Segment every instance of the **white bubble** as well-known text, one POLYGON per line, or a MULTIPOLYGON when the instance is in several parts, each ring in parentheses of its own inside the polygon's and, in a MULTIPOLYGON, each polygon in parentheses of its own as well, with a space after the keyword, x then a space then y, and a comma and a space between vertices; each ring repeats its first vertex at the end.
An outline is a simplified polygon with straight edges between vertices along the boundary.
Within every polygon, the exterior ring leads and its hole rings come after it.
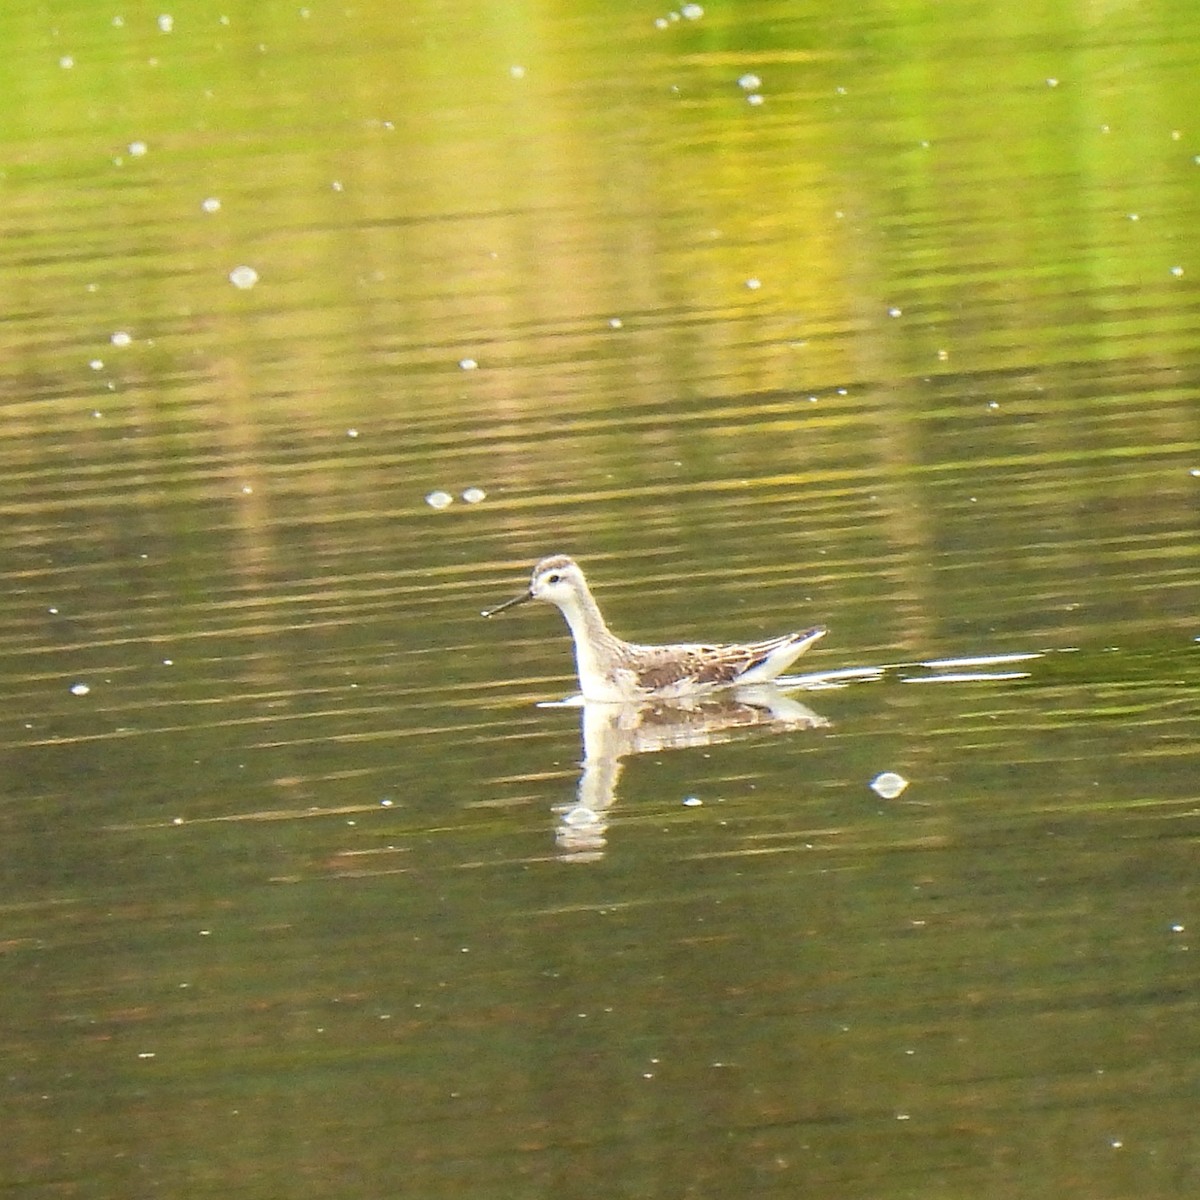
POLYGON ((565 825, 576 828, 593 826, 599 823, 600 818, 594 810, 582 805, 578 805, 562 815, 562 821, 565 825))
POLYGON ((694 3, 688 3, 681 6, 680 13, 683 18, 689 20, 698 20, 702 18, 704 14, 704 10, 701 5, 694 3))
POLYGON ((126 347, 130 345, 133 339, 129 333, 125 331, 117 331, 112 334, 110 340, 112 345, 120 347, 126 347))
POLYGON ((744 73, 737 81, 739 87, 746 91, 756 91, 762 87, 762 79, 757 74, 751 73, 744 73))
POLYGON ((201 203, 202 210, 207 213, 215 213, 221 209, 221 202, 219 198, 213 197, 207 197, 201 203))
POLYGON ((355 439, 359 437, 359 430, 355 428, 351 428, 346 431, 346 435, 348 438, 355 439))
POLYGON ((699 797, 693 796, 686 796, 682 802, 684 806, 693 807, 701 806, 703 802, 699 797))
POLYGON ((908 786, 908 781, 902 776, 895 772, 887 771, 879 774, 869 784, 872 790, 885 799, 893 799, 899 796, 908 786))
POLYGON ((75 58, 70 55, 62 55, 59 60, 59 67, 66 70, 72 69, 75 65, 75 58))
POLYGON ((148 150, 147 144, 143 141, 138 140, 130 143, 127 148, 130 155, 134 157, 140 157, 145 155, 148 150))
POLYGON ((745 287, 750 290, 756 290, 760 289, 762 285, 760 280, 755 277, 745 280, 745 287))
POLYGON ((764 97, 758 93, 752 93, 747 96, 747 103, 752 106, 761 106, 765 101, 764 97))
POLYGON ((474 370, 478 368, 478 361, 470 357, 459 360, 458 364, 459 368, 465 371, 474 370))
POLYGON ((253 288, 259 280, 258 272, 252 267, 245 265, 239 265, 230 272, 229 279, 234 286, 242 290, 253 288))
POLYGON ((476 504, 482 502, 486 497, 486 493, 483 488, 475 487, 469 487, 462 492, 462 498, 464 502, 471 504, 476 504))
POLYGON ((623 322, 621 318, 618 317, 614 317, 609 319, 608 323, 611 329, 619 329, 623 327, 623 322))
POLYGON ((435 490, 426 495, 425 501, 428 505, 436 510, 444 509, 453 503, 453 496, 446 492, 439 490, 435 490))
POLYGON ((526 76, 526 71, 525 67, 518 65, 514 65, 509 68, 510 77, 516 80, 522 79, 526 76))
POLYGON ((157 19, 157 25, 161 32, 166 33, 172 32, 174 27, 174 19, 172 15, 168 14, 162 14, 157 19))
POLYGON ((1184 273, 1184 268, 1178 265, 1171 268, 1170 273, 1176 277, 1181 277, 1184 273))
POLYGON ((81 696, 89 694, 91 689, 87 683, 77 682, 70 685, 69 691, 72 695, 81 696))
POLYGON ((899 318, 902 314, 902 309, 898 307, 894 306, 887 309, 887 316, 894 318, 899 318))
POLYGON ((97 358, 90 361, 88 365, 92 370, 97 371, 103 370, 104 366, 103 360, 97 358))

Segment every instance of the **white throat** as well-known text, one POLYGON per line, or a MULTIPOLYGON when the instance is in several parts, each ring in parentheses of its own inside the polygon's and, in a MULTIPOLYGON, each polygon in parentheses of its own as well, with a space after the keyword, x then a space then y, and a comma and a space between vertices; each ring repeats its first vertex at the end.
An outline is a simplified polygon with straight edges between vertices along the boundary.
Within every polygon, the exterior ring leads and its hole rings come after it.
POLYGON ((607 677, 613 655, 612 651, 615 640, 605 623, 598 607, 590 595, 572 594, 559 605, 572 634, 577 672, 585 698, 594 699, 608 698, 613 689, 607 677))

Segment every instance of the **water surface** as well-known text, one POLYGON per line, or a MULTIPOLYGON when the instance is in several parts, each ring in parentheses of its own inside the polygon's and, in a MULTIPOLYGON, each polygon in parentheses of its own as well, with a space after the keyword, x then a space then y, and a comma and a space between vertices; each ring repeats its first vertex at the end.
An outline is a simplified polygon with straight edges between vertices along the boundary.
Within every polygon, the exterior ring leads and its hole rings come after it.
POLYGON ((1200 410, 1197 403, 1198 19, 1191 8, 875 4, 843 12, 766 0, 679 18, 629 2, 519 13, 437 3, 142 11, 14 5, 0 21, 13 65, 2 138, 5 430, 0 456, 6 583, 0 608, 3 902, 4 1183, 32 1195, 917 1196, 1192 1197, 1196 1180, 1197 625, 1200 410), (530 606, 485 623, 478 610, 519 590, 534 559, 558 550, 580 558, 615 629, 631 639, 740 639, 826 623, 832 631, 804 660, 806 721, 686 714, 629 727, 554 702, 575 690, 559 615, 530 606), (868 786, 884 770, 909 780, 889 801, 868 786))

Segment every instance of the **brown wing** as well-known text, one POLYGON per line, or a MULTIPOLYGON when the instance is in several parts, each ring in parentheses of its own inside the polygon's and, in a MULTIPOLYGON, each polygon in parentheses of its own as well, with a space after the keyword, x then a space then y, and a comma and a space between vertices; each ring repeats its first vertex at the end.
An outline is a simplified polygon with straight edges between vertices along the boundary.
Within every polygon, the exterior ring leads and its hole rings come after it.
POLYGON ((755 652, 757 648, 733 646, 686 645, 662 647, 660 651, 639 663, 637 674, 639 687, 652 691, 663 689, 684 681, 710 686, 731 683, 758 661, 755 652))
POLYGON ((763 663, 784 646, 809 638, 817 629, 802 634, 786 634, 761 642, 748 645, 681 645, 658 647, 638 647, 637 681, 640 687, 651 691, 668 688, 685 680, 699 686, 720 686, 736 682, 742 675, 763 663))

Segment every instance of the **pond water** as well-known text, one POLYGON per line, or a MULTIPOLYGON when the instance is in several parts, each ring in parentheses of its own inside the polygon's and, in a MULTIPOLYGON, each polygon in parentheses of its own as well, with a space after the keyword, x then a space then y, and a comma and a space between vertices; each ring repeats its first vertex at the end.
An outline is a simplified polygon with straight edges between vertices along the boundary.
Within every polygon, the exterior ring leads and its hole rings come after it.
POLYGON ((0 17, 11 66, 0 164, 4 363, 1 822, 4 844, 0 987, 5 1187, 29 1196, 978 1196, 1193 1197, 1200 1185, 1195 1083, 1200 1065, 1200 749, 1200 291, 1200 12, 1193 5, 753 2, 660 9, 627 0, 519 9, 478 3, 54 6, 19 1, 0 17), (556 703, 576 691, 567 630, 554 610, 533 605, 482 621, 552 551, 579 558, 615 630, 634 640, 746 640, 827 623, 795 686, 763 707, 729 701, 637 714, 556 703))

